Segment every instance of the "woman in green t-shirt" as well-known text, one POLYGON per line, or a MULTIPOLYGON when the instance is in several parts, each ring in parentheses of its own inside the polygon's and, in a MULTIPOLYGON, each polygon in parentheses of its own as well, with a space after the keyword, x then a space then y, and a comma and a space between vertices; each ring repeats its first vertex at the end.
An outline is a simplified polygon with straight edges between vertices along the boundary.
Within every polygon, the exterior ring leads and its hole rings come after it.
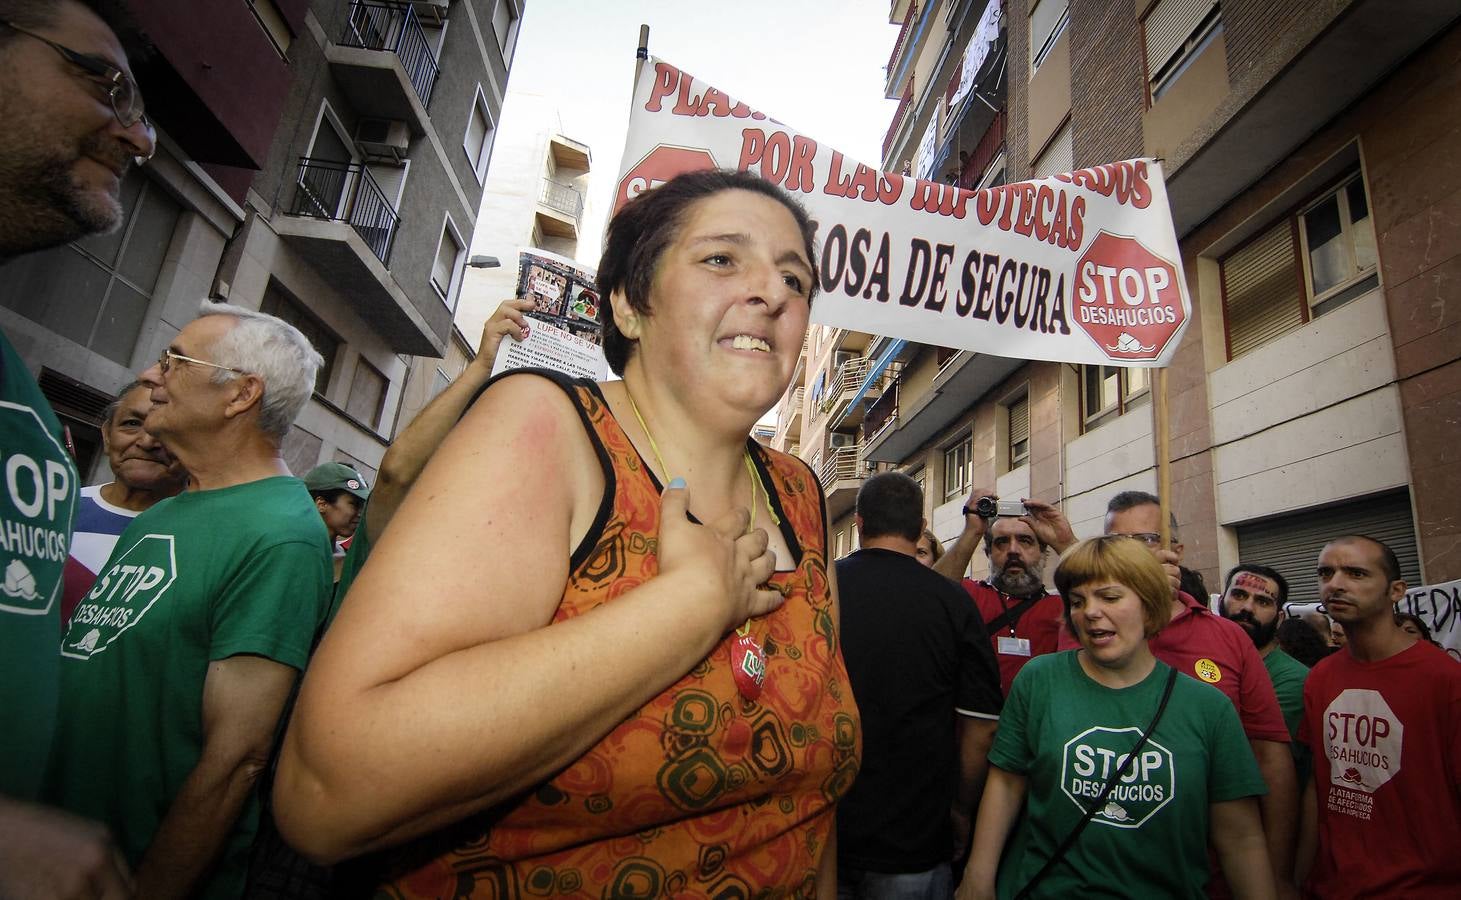
POLYGON ((1203 898, 1209 870, 1206 850, 1210 839, 1235 898, 1271 898, 1275 895, 1256 798, 1266 790, 1233 707, 1217 688, 1177 674, 1151 654, 1147 641, 1169 622, 1172 611, 1171 589, 1161 566, 1142 544, 1130 538, 1112 536, 1079 542, 1064 554, 1054 576, 1070 628, 1082 649, 1034 658, 1014 680, 989 759, 991 765, 976 824, 974 846, 959 893, 959 899, 1076 896, 1203 898))

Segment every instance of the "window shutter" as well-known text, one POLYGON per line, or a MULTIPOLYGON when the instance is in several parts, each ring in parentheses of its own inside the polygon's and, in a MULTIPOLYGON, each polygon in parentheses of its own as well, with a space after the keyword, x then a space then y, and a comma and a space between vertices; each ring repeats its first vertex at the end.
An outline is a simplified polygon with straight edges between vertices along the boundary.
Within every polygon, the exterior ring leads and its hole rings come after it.
POLYGON ((1145 33, 1147 56, 1147 73, 1149 78, 1154 77, 1176 54, 1201 23, 1215 4, 1215 0, 1160 0, 1145 19, 1145 33))
POLYGON ((1067 120, 1040 156, 1032 165, 1032 178, 1043 178, 1074 171, 1071 123, 1067 120))
POLYGON ((1009 442, 1012 449, 1029 438, 1029 412, 1027 395, 1012 403, 1008 406, 1009 426, 1009 442))
POLYGON ((1422 586, 1409 493, 1402 491, 1374 496, 1331 507, 1301 512, 1249 525, 1238 525, 1239 558, 1242 562, 1266 565, 1279 571, 1289 583, 1289 603, 1313 603, 1319 600, 1316 569, 1319 553, 1330 539, 1347 534, 1363 534, 1384 542, 1397 554, 1403 577, 1409 586, 1422 586))
POLYGON ((1303 301, 1290 221, 1284 218, 1253 241, 1223 261, 1224 303, 1229 342, 1229 359, 1235 359, 1303 322, 1303 301))

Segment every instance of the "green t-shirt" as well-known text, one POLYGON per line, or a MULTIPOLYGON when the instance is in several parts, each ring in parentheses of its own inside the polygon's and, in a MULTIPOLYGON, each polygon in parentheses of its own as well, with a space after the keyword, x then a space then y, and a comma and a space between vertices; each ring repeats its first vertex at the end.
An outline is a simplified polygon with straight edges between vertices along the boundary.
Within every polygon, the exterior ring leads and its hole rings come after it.
MULTIPOLYGON (((301 670, 326 611, 332 573, 327 531, 300 479, 273 477, 227 488, 183 493, 140 514, 122 535, 96 583, 77 608, 61 645, 61 715, 45 791, 50 802, 110 825, 130 865, 137 865, 184 781, 199 760, 203 744, 202 698, 209 662, 243 654, 259 655, 301 670)), ((198 897, 239 898, 258 816, 257 799, 251 798, 234 828, 210 880, 194 894, 198 897)))
MULTIPOLYGON (((1216 688, 1179 674, 1164 716, 1134 765, 1060 862, 1038 886, 1036 897, 1203 897, 1209 871, 1207 848, 1210 804, 1267 792, 1232 702, 1216 688)), ((998 897, 1011 898, 1032 879, 1075 826, 1155 714, 1171 667, 1158 661, 1152 673, 1139 684, 1120 690, 1100 685, 1084 673, 1073 650, 1034 658, 1018 674, 1011 687, 989 759, 992 764, 1027 778, 1025 814, 1005 849, 998 874, 998 897)))
POLYGON ((1289 745, 1295 761, 1298 783, 1301 787, 1306 784, 1312 769, 1312 762, 1307 745, 1298 739, 1298 732, 1303 713, 1303 689, 1310 670, 1300 662, 1280 649, 1276 648, 1263 657, 1265 667, 1270 675, 1286 725, 1293 740, 1289 745))
POLYGON ((339 610, 345 595, 363 567, 371 549, 367 528, 367 516, 369 512, 369 506, 367 502, 343 562, 339 580, 335 585, 324 627, 327 631, 339 610))
POLYGON ((79 479, 74 462, 63 444, 61 426, 31 374, 4 335, 0 333, 0 730, 0 794, 30 801, 38 795, 57 717, 58 661, 55 642, 60 631, 60 595, 76 511, 79 479))

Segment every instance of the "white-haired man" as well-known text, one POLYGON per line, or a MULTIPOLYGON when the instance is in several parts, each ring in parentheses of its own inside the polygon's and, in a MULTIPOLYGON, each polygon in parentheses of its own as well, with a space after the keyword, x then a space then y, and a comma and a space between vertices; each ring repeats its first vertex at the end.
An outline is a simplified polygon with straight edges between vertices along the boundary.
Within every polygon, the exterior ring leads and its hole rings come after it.
POLYGON ((321 358, 298 331, 276 318, 225 304, 204 303, 200 317, 185 326, 142 379, 154 385, 145 428, 165 444, 189 472, 189 490, 142 513, 125 533, 62 638, 62 713, 46 787, 48 800, 109 824, 136 873, 138 897, 240 897, 258 812, 255 782, 267 763, 280 716, 326 610, 331 579, 327 532, 302 482, 290 476, 279 447, 311 390, 321 358))

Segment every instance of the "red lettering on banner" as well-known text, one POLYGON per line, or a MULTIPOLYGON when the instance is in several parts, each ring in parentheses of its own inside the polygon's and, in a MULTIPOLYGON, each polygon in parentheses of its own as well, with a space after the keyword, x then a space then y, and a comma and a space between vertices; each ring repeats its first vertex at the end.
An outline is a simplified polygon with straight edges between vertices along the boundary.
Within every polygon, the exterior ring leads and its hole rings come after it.
POLYGON ((811 139, 800 135, 792 137, 782 130, 766 135, 761 129, 747 128, 742 131, 743 139, 737 169, 750 170, 755 166, 761 177, 790 191, 810 192, 815 184, 812 163, 817 151, 817 143, 811 139))
POLYGON ((659 112, 661 108, 661 102, 663 98, 673 93, 679 80, 679 70, 662 62, 657 62, 655 68, 655 79, 650 96, 645 106, 645 110, 649 112, 659 112))
POLYGON ((1057 179, 1108 197, 1112 197, 1122 204, 1145 210, 1150 204, 1152 197, 1148 176, 1148 166, 1144 160, 1134 160, 1103 165, 1054 176, 1057 179))
POLYGON ((690 93, 694 85, 694 79, 681 72, 679 82, 679 87, 676 105, 672 110, 672 114, 682 116, 694 116, 702 98, 698 94, 692 98, 690 93))
MULTIPOLYGON (((881 173, 863 164, 857 164, 850 175, 843 174, 842 169, 845 157, 839 152, 834 150, 831 155, 828 176, 823 192, 831 196, 847 198, 852 197, 868 202, 878 202, 890 206, 896 202, 902 191, 902 178, 891 173, 881 173)), ((817 148, 813 141, 807 160, 809 166, 817 148)), ((808 185, 812 174, 809 167, 804 174, 808 185)))
POLYGON ((730 116, 731 108, 728 97, 718 89, 711 87, 706 92, 696 113, 699 116, 713 115, 719 118, 730 116))
POLYGON ((958 315, 1048 334, 1070 334, 1065 308, 1064 275, 1057 277, 1053 296, 1051 290, 1052 274, 1049 269, 992 254, 983 254, 973 251, 967 255, 961 271, 959 289, 955 296, 954 311, 958 315))

